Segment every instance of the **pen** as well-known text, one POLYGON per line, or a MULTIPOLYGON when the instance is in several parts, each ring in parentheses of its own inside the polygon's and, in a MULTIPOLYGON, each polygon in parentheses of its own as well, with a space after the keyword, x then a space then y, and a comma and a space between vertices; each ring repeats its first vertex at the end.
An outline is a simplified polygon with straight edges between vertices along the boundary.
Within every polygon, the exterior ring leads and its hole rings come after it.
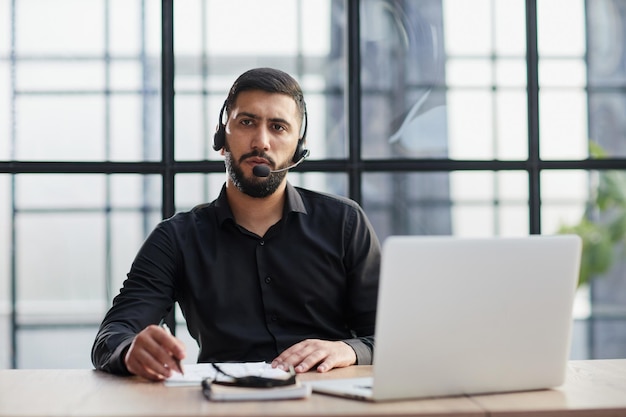
MULTIPOLYGON (((169 327, 165 321, 161 321, 160 326, 162 328, 170 335, 172 335, 172 333, 169 327)), ((176 364, 180 373, 184 375, 183 368, 180 359, 175 358, 176 364)))

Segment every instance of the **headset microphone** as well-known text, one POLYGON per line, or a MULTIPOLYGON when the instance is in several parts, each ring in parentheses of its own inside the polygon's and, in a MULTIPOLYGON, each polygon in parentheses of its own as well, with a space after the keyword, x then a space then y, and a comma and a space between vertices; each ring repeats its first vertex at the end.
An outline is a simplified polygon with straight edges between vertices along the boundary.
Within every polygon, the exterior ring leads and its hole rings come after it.
POLYGON ((272 170, 266 165, 256 165, 252 170, 254 175, 258 177, 267 177, 272 173, 276 173, 286 171, 291 169, 303 162, 305 158, 309 156, 309 152, 308 149, 304 149, 299 160, 293 164, 287 167, 277 170, 272 170))

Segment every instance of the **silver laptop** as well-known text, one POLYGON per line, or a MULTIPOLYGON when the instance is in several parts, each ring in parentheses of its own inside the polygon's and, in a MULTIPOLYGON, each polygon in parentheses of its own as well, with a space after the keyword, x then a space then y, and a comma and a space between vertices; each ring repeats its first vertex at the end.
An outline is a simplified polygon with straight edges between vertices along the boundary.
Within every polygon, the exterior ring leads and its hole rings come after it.
POLYGON ((376 401, 543 389, 561 385, 564 380, 570 345, 573 303, 579 271, 582 243, 579 237, 571 235, 473 239, 448 237, 393 236, 386 239, 383 245, 376 328, 376 346, 374 352, 373 378, 323 380, 310 383, 315 392, 376 401))

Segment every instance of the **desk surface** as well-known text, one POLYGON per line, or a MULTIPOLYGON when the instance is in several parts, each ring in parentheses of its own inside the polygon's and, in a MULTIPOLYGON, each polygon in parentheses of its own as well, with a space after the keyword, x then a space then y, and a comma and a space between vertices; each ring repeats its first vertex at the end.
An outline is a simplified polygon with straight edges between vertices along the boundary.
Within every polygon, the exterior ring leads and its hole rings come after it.
MULTIPOLYGON (((166 387, 160 383, 152 383, 132 377, 119 377, 91 370, 0 370, 0 416, 171 416, 367 416, 509 416, 527 414, 546 416, 586 415, 599 416, 626 416, 626 359, 614 360, 573 361, 569 363, 567 379, 564 385, 555 389, 529 392, 391 402, 375 404, 315 394, 310 399, 267 402, 217 403, 206 401, 198 387, 166 387)), ((322 374, 309 373, 300 376, 300 380, 362 376, 371 374, 371 366, 355 366, 322 374)))

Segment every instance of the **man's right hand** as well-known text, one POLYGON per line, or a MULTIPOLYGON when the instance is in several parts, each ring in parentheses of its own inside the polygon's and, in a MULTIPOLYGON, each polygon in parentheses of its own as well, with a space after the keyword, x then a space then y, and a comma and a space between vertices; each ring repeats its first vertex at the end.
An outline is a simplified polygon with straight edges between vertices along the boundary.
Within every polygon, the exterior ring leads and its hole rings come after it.
POLYGON ((147 379, 155 381, 161 381, 171 375, 172 371, 182 372, 183 371, 180 367, 180 361, 185 358, 185 347, 183 343, 164 329, 155 325, 150 325, 136 335, 127 352, 124 359, 125 364, 129 372, 147 379))

